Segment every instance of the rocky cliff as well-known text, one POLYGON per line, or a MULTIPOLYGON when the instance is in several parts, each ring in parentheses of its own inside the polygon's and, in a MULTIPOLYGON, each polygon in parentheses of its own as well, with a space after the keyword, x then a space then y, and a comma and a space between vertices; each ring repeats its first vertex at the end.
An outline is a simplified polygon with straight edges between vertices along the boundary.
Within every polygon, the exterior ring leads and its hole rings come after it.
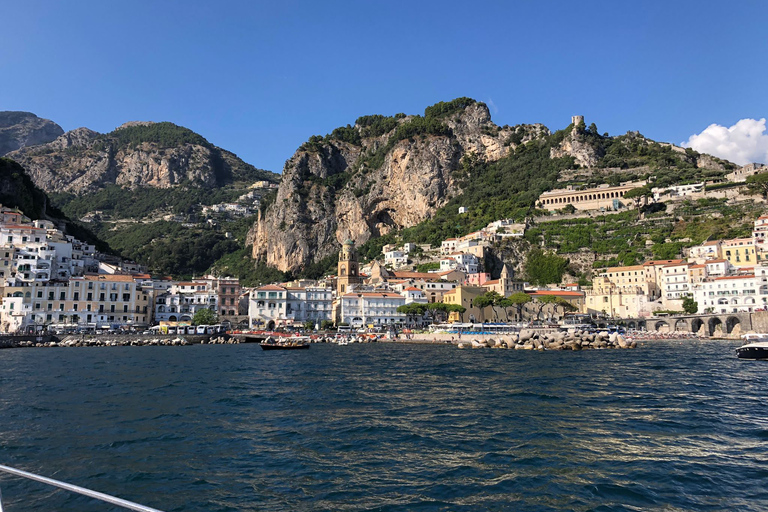
POLYGON ((336 252, 341 241, 350 238, 359 244, 393 230, 412 226, 429 218, 439 208, 460 191, 453 173, 461 168, 464 157, 469 155, 489 161, 502 158, 517 146, 549 132, 543 125, 523 125, 516 127, 500 127, 492 123, 487 105, 465 98, 427 108, 424 116, 366 116, 358 119, 355 125, 338 129, 326 137, 313 137, 287 161, 275 200, 260 217, 249 233, 249 243, 253 243, 253 257, 281 270, 296 270, 336 252))
POLYGON ((109 184, 116 184, 127 188, 148 187, 168 188, 183 184, 205 187, 221 186, 234 180, 264 180, 277 182, 279 177, 273 173, 260 170, 242 161, 235 155, 211 144, 201 136, 185 128, 169 123, 130 122, 107 134, 100 134, 86 128, 80 128, 63 134, 51 142, 39 146, 22 148, 7 155, 25 168, 35 183, 47 192, 70 192, 78 194, 97 190, 109 184))
POLYGON ((0 111, 0 157, 17 149, 50 142, 65 132, 59 125, 47 119, 43 119, 29 112, 11 111, 0 111))

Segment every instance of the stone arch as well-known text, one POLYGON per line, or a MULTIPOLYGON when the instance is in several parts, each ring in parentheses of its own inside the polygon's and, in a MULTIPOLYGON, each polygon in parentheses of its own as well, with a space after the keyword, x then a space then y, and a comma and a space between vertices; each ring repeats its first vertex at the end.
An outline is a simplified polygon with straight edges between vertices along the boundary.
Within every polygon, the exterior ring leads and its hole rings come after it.
POLYGON ((691 331, 695 333, 697 333, 701 328, 703 324, 704 326, 704 321, 700 318, 694 318, 691 322, 691 331))
POLYGON ((734 316, 733 316, 726 318, 726 325, 725 323, 727 333, 731 333, 735 327, 735 326, 740 324, 741 323, 739 318, 734 316))
POLYGON ((674 331, 678 332, 685 331, 689 331, 689 329, 688 324, 686 320, 681 318, 676 320, 674 326, 674 331))
POLYGON ((637 328, 641 330, 646 330, 647 326, 647 324, 645 320, 639 320, 637 324, 637 328))
POLYGON ((657 321, 654 325, 654 329, 658 332, 668 332, 670 331, 670 327, 669 323, 663 320, 659 320, 661 321, 657 321))
POLYGON ((177 317, 175 315, 171 315, 168 320, 172 322, 173 322, 177 321, 177 317))
POLYGON ((636 327, 636 325, 634 321, 629 321, 627 325, 628 328, 631 329, 635 329, 636 327))
POLYGON ((709 335, 711 336, 714 335, 717 328, 720 327, 721 332, 722 330, 722 321, 717 317, 713 317, 709 319, 708 324, 709 335))
POLYGON ((273 320, 271 320, 267 322, 266 327, 268 331, 270 331, 274 330, 275 326, 275 321, 273 320))

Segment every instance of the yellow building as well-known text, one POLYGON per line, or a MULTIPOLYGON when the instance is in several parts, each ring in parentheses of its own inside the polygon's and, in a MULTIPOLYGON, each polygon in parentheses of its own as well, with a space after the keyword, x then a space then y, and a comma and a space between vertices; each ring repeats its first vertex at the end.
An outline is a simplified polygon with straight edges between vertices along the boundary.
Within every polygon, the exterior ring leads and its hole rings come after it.
MULTIPOLYGON (((466 308, 466 312, 461 317, 456 313, 450 313, 449 321, 457 322, 462 321, 464 322, 477 323, 489 321, 494 321, 494 312, 492 308, 488 307, 481 309, 473 306, 472 301, 477 297, 489 291, 484 287, 466 286, 456 286, 458 287, 444 293, 442 302, 446 304, 453 304, 460 305, 466 308)), ((499 312, 503 316, 503 312, 499 312)))
POLYGON ((738 239, 723 240, 721 245, 722 257, 728 261, 733 267, 751 267, 755 265, 757 261, 754 238, 736 238, 738 239))

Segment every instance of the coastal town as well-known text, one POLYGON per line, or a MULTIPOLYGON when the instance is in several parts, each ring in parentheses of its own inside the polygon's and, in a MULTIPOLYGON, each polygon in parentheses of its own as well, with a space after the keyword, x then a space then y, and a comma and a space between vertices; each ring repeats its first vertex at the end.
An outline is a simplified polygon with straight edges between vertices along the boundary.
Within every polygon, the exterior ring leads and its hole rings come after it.
MULTIPOLYGON (((212 313, 206 317, 229 329, 260 330, 347 328, 357 330, 394 331, 423 328, 436 323, 466 324, 502 323, 563 325, 588 322, 619 323, 629 328, 666 331, 682 329, 708 335, 738 333, 743 329, 739 321, 685 322, 679 326, 663 320, 672 314, 723 315, 766 311, 768 304, 768 214, 755 219, 752 237, 710 241, 684 249, 684 258, 646 261, 637 265, 596 269, 590 286, 567 283, 538 288, 518 278, 506 263, 495 276, 483 268, 486 255, 495 243, 524 236, 528 225, 503 218, 465 236, 443 240, 439 247, 410 243, 384 245, 380 256, 369 262, 360 262, 353 240, 343 241, 335 274, 315 280, 303 279, 248 288, 232 277, 208 275, 183 280, 149 274, 144 266, 96 251, 96 247, 65 234, 48 220, 31 220, 15 209, 0 208, 0 283, 2 287, 0 331, 7 333, 152 332, 174 333, 192 325, 201 310, 212 313), (686 302, 695 303, 695 311, 686 302)), ((623 195, 646 183, 631 183, 580 190, 552 190, 541 195, 538 205, 557 214, 570 204, 574 214, 604 213, 634 207, 623 195)), ((652 190, 652 200, 678 200, 703 195, 704 183, 652 190)), ((764 171, 764 166, 755 165, 728 177, 742 182, 747 175, 764 171)))

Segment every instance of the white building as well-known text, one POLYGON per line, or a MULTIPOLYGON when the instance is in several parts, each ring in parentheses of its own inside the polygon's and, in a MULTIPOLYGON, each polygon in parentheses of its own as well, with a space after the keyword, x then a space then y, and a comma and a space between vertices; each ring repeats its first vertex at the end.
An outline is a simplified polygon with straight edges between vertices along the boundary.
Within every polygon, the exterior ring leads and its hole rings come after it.
POLYGON ((756 309, 765 307, 768 296, 768 286, 758 287, 758 281, 753 273, 745 275, 727 276, 708 278, 694 287, 693 298, 698 304, 698 313, 728 313, 751 312, 756 309))
POLYGON ((411 286, 404 289, 401 294, 405 299, 406 304, 416 303, 420 303, 425 304, 429 302, 422 290, 413 286, 411 286))
POLYGON ((476 274, 479 270, 479 261, 476 255, 464 253, 453 253, 448 256, 440 260, 440 271, 458 270, 463 272, 466 274, 476 274))
POLYGON ((754 243, 758 258, 759 261, 765 260, 768 252, 768 215, 762 215, 754 222, 753 235, 754 243))
POLYGON ((689 278, 689 264, 685 261, 664 266, 662 270, 663 274, 663 304, 670 309, 681 309, 682 305, 682 299, 691 293, 689 278))
POLYGON ((658 201, 664 197, 668 197, 672 199, 680 197, 690 196, 704 191, 705 184, 703 182, 691 184, 679 185, 661 188, 657 187, 651 189, 655 201, 658 201))
POLYGON ((458 242, 458 238, 449 238, 441 242, 441 255, 447 255, 456 252, 456 247, 458 242))
POLYGON ((348 293, 342 296, 340 301, 341 309, 340 317, 342 323, 346 323, 353 327, 399 325, 404 324, 407 315, 397 312, 397 308, 405 304, 406 298, 399 294, 388 292, 362 292, 360 293, 348 293))
POLYGON ((404 252, 397 250, 392 250, 385 253, 385 264, 390 265, 394 268, 398 268, 406 264, 408 260, 407 256, 404 252))
POLYGON ((286 287, 275 285, 267 285, 256 289, 251 292, 249 300, 249 323, 252 328, 263 328, 270 330, 282 326, 302 324, 310 320, 317 325, 326 320, 333 320, 333 293, 331 288, 319 287, 286 287))
POLYGON ((333 318, 333 293, 331 288, 319 287, 295 288, 290 287, 286 288, 287 295, 285 315, 288 322, 303 324, 308 321, 312 322, 316 325, 320 324, 324 321, 331 321, 333 318))
POLYGON ((217 314, 218 309, 218 294, 209 281, 201 280, 202 281, 182 282, 172 283, 165 292, 157 293, 155 297, 155 322, 168 322, 191 323, 197 310, 208 309, 217 314))
POLYGON ((708 260, 714 260, 721 257, 721 243, 718 239, 714 241, 708 241, 698 246, 690 247, 687 251, 687 255, 688 259, 700 264, 705 262, 708 260))
POLYGON ((414 251, 415 251, 418 246, 414 243, 404 243, 402 249, 405 254, 409 254, 414 251))

